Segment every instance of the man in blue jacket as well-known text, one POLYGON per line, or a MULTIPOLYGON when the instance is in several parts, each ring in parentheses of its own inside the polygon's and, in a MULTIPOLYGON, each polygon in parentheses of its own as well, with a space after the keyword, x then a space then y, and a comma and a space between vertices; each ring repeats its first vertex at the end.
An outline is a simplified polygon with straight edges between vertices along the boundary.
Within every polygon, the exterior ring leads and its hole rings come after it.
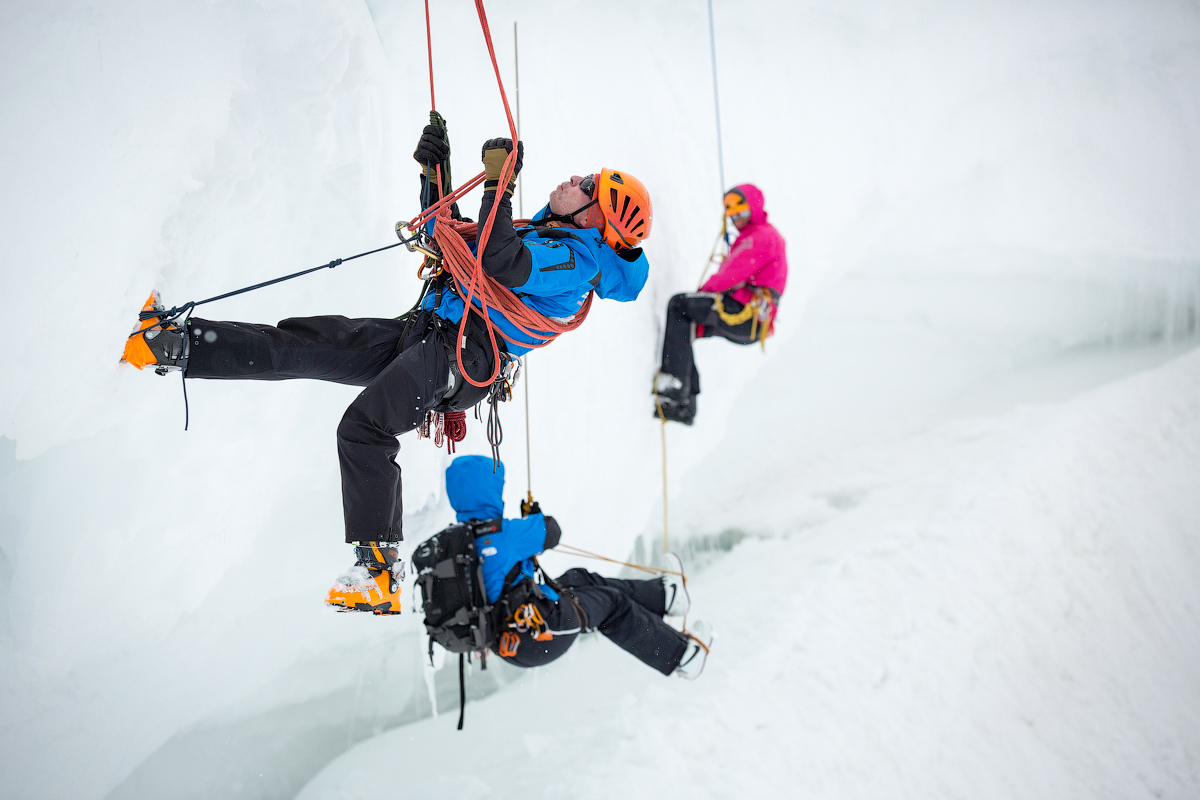
MULTIPOLYGON (((563 594, 550 585, 538 584, 543 597, 533 599, 537 615, 528 610, 514 626, 503 631, 491 648, 507 661, 521 667, 541 666, 563 655, 580 633, 596 630, 643 662, 664 674, 695 680, 703 668, 712 634, 704 622, 694 622, 694 635, 685 635, 664 622, 664 616, 685 616, 691 604, 683 582, 676 575, 648 580, 623 580, 608 578, 578 568, 569 570, 553 582, 563 594)), ((458 522, 499 520, 501 529, 476 537, 487 601, 495 605, 506 587, 536 575, 533 557, 558 544, 562 531, 553 517, 543 515, 537 507, 523 519, 503 519, 504 464, 494 467, 491 457, 462 456, 455 459, 446 472, 446 490, 458 522)))
MULTIPOLYGON (((181 368, 187 378, 254 380, 317 379, 364 387, 345 412, 337 430, 346 542, 355 545, 356 564, 335 582, 325 601, 346 611, 367 610, 380 614, 399 613, 403 565, 397 559, 396 544, 402 540, 402 499, 397 437, 420 426, 428 412, 463 411, 485 399, 490 387, 475 387, 460 376, 455 344, 465 304, 454 286, 426 294, 413 311, 398 319, 327 316, 285 319, 276 326, 191 318, 186 332, 174 325, 149 327, 126 344, 146 350, 158 373, 181 368)), ((525 305, 548 317, 569 318, 577 312, 589 293, 624 302, 636 299, 648 276, 648 261, 637 246, 649 232, 653 209, 643 186, 630 175, 607 169, 587 177, 574 176, 557 187, 531 227, 513 229, 511 197, 520 157, 508 186, 498 193, 500 171, 513 146, 510 139, 494 139, 484 144, 482 156, 487 177, 479 217, 485 220, 497 204, 495 223, 481 263, 485 272, 516 294, 525 305)), ((493 373, 494 355, 481 313, 472 313, 461 346, 462 368, 480 383, 493 373)), ((429 167, 450 157, 443 128, 428 126, 413 156, 422 166, 422 203, 430 201, 429 167)), ((516 340, 535 344, 497 311, 489 308, 492 323, 516 340)), ((518 356, 530 350, 497 337, 502 360, 518 356)))

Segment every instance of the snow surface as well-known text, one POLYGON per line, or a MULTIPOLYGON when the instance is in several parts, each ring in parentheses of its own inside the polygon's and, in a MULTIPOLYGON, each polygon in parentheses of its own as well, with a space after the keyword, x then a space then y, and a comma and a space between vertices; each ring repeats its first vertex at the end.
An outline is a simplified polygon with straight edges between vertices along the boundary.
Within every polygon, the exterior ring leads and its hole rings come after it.
MULTIPOLYGON (((798 482, 810 499, 858 489, 856 500, 829 506, 826 520, 776 537, 750 538, 689 580, 696 614, 715 623, 719 635, 705 672, 695 683, 663 678, 594 635, 557 662, 468 707, 464 732, 456 732, 453 715, 396 728, 343 754, 309 783, 298 800, 349 800, 369 794, 380 778, 364 765, 398 763, 400 785, 414 796, 577 798, 646 797, 1194 797, 1200 786, 1200 632, 1200 544, 1194 523, 1200 518, 1200 351, 1169 364, 1065 403, 943 425, 892 445, 852 449, 798 482)), ((790 513, 795 497, 759 498, 768 513, 790 513)))
MULTIPOLYGON (((1200 305, 1199 12, 1188 2, 915 3, 717 3, 727 180, 757 182, 790 248, 792 282, 767 354, 707 340, 697 348, 705 387, 695 428, 669 428, 671 535, 696 571, 693 600, 721 637, 700 683, 664 682, 604 642, 583 642, 559 664, 529 674, 499 667, 472 676, 467 737, 486 736, 497 761, 528 767, 503 784, 477 770, 494 795, 552 786, 559 752, 580 754, 566 796, 665 793, 704 779, 701 796, 814 790, 826 795, 1195 796, 1200 793, 1195 710, 1197 473, 1195 355, 1200 305), (502 748, 488 720, 539 707, 548 721, 502 748)), ((435 746, 457 694, 453 671, 425 669, 419 619, 330 614, 319 601, 351 559, 343 540, 333 430, 354 388, 322 384, 190 383, 192 431, 183 433, 179 382, 115 365, 122 341, 151 287, 171 303, 200 298, 391 242, 393 222, 416 212, 411 148, 429 105, 419 3, 254 2, 0 4, 0 222, 7 258, 0 276, 0 710, 0 794, 6 797, 285 797, 356 785, 335 759, 374 734, 401 786, 462 768, 435 746)), ((502 67, 511 75, 511 21, 520 19, 525 213, 564 177, 611 164, 639 175, 655 192, 650 284, 637 304, 598 303, 586 327, 529 358, 533 490, 573 544, 619 556, 656 549, 661 517, 658 434, 647 396, 667 297, 694 286, 720 214, 704 4, 517 2, 487 3, 502 67)), ((396 316, 412 302, 417 259, 395 251, 205 308, 213 317, 268 322, 294 315, 396 316)), ((475 173, 476 144, 505 128, 471 5, 433 3, 438 108, 449 118, 459 179, 475 173)), ((408 546, 447 523, 442 454, 408 436, 402 442, 408 546)), ((520 403, 503 408, 509 509, 524 492, 524 429, 520 403)), ((461 452, 487 453, 482 426, 473 422, 461 452)))

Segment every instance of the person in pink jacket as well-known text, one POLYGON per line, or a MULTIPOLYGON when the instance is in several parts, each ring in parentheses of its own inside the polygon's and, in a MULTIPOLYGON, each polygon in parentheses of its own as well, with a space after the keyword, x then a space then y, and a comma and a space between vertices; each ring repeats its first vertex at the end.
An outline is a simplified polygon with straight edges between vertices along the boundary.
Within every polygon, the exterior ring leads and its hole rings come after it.
POLYGON ((717 272, 703 284, 698 292, 677 294, 669 301, 660 370, 655 380, 656 416, 691 425, 696 413, 696 396, 700 391, 699 376, 694 363, 692 341, 697 338, 719 336, 738 344, 750 344, 770 334, 779 300, 786 286, 787 266, 784 239, 768 221, 761 192, 753 184, 740 184, 725 194, 725 214, 739 230, 739 235, 717 272))

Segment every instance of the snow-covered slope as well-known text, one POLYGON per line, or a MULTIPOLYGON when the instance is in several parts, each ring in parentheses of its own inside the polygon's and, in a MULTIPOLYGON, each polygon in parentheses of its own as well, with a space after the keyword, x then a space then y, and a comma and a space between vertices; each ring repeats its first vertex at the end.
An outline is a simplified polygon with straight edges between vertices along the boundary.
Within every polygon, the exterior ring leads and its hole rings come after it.
MULTIPOLYGON (((393 222, 416 212, 410 150, 429 107, 421 3, 330 1, 0 4, 0 233, 6 249, 0 304, 0 795, 19 797, 286 797, 355 741, 430 713, 416 620, 329 615, 319 601, 346 561, 332 432, 353 388, 317 384, 191 383, 192 431, 183 434, 179 383, 115 365, 134 312, 154 286, 172 303, 196 299, 390 242, 393 222)), ((765 536, 827 521, 873 485, 870 473, 843 481, 856 491, 817 491, 827 463, 850 447, 886 448, 947 421, 1055 399, 1160 361, 1194 342, 1200 305, 1197 175, 1198 12, 1188 3, 1051 2, 1029 7, 935 0, 902 8, 882 2, 717 3, 727 179, 758 182, 789 245, 794 271, 778 329, 766 355, 709 341, 698 348, 705 381, 698 426, 670 431, 672 519, 681 545, 730 530, 765 536)), ((585 328, 529 358, 534 491, 579 545, 620 555, 659 535, 658 434, 646 396, 665 299, 695 283, 719 215, 705 15, 702 3, 523 3, 488 2, 500 62, 511 76, 511 21, 520 19, 525 213, 565 176, 613 164, 639 175, 656 196, 651 281, 637 304, 599 303, 585 328)), ((215 317, 267 322, 304 314, 397 315, 417 291, 412 255, 390 253, 204 308, 215 317)), ((471 5, 433 3, 438 108, 449 117, 459 178, 475 173, 477 144, 505 127, 471 5)), ((409 543, 446 522, 441 454, 407 436, 402 447, 409 543)), ((522 491, 524 424, 519 403, 504 409, 510 509, 522 491)), ((462 452, 488 452, 475 423, 462 452)), ((479 692, 515 677, 497 669, 479 692)), ((450 697, 450 682, 439 672, 434 690, 450 697)), ((711 596, 733 603, 723 581, 711 596)))
POLYGON ((595 635, 559 661, 483 701, 468 705, 465 732, 456 732, 452 715, 398 728, 348 751, 309 783, 299 800, 348 800, 368 794, 378 779, 364 764, 400 763, 404 791, 425 795, 518 798, 956 797, 993 798, 1195 797, 1200 790, 1200 586, 1194 578, 1200 568, 1200 491, 1200 351, 1065 403, 947 424, 892 444, 857 447, 794 482, 794 495, 757 498, 764 515, 789 514, 798 506, 823 504, 830 512, 821 524, 791 525, 777 537, 748 539, 690 579, 694 615, 714 622, 719 633, 706 671, 695 684, 662 677, 595 635))

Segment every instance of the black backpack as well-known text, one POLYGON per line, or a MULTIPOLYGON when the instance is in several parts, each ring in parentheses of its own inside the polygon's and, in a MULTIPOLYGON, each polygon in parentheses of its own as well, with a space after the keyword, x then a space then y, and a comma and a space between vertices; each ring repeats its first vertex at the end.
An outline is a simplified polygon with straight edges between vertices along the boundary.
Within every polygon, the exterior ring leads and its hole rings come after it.
POLYGON ((448 527, 421 544, 412 555, 412 563, 421 592, 425 626, 430 638, 430 649, 435 641, 449 652, 462 654, 485 651, 498 635, 492 607, 487 600, 480 561, 475 544, 475 537, 501 530, 502 519, 473 520, 448 527))
POLYGON ((464 660, 472 652, 480 654, 481 668, 486 669, 485 651, 496 644, 506 620, 532 595, 542 596, 531 579, 511 585, 519 572, 521 564, 515 565, 506 578, 504 594, 495 604, 488 604, 481 565, 475 542, 476 537, 502 530, 503 519, 473 520, 448 527, 418 546, 411 559, 421 593, 431 661, 434 641, 450 652, 459 654, 460 710, 458 729, 462 728, 465 703, 464 660))

